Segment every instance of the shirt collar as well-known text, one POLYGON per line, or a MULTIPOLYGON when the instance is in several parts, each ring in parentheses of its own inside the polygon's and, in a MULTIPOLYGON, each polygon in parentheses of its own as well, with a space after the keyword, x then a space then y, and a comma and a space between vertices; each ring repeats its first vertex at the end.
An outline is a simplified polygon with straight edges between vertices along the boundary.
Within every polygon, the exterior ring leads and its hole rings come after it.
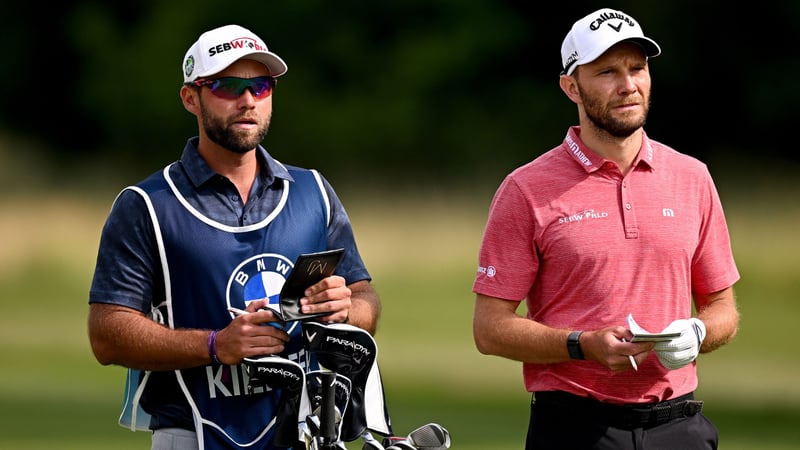
MULTIPOLYGON (((575 161, 582 166, 587 173, 600 169, 607 160, 603 158, 587 147, 582 141, 579 136, 580 130, 580 126, 571 126, 568 131, 563 142, 563 146, 575 161)), ((651 142, 644 131, 642 131, 642 143, 639 151, 633 163, 634 168, 643 163, 652 169, 654 166, 655 149, 651 142)))
MULTIPOLYGON (((188 177, 194 186, 198 187, 219 175, 219 174, 209 167, 197 150, 198 137, 193 137, 188 140, 183 151, 180 161, 188 177)), ((269 154, 260 144, 256 150, 256 155, 261 169, 260 174, 264 186, 270 186, 278 179, 286 179, 293 182, 293 178, 285 167, 269 155, 269 154)))

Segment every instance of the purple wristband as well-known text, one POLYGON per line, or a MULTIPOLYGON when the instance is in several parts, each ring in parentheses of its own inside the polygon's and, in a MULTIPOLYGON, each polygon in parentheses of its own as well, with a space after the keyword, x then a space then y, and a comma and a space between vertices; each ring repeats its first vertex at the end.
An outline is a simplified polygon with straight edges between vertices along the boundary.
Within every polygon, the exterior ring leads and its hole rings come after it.
POLYGON ((207 343, 208 345, 208 349, 209 355, 213 363, 222 364, 218 358, 216 348, 216 344, 217 330, 212 330, 209 335, 207 343))

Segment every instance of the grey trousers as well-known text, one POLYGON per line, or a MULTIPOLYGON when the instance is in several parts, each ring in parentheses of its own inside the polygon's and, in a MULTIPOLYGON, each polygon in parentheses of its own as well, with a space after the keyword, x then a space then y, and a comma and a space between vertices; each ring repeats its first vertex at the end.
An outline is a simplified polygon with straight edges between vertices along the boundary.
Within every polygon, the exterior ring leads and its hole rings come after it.
POLYGON ((151 450, 198 450, 198 444, 196 432, 177 428, 162 428, 154 431, 152 437, 152 445, 151 450))

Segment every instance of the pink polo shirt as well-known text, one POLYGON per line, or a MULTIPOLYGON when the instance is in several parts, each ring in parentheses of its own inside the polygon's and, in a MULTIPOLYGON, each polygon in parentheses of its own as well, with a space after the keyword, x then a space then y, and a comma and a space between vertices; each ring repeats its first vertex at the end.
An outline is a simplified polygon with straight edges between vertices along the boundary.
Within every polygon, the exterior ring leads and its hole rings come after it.
MULTIPOLYGON (((473 289, 475 293, 515 301, 526 300, 528 318, 555 328, 592 330, 617 325, 626 326, 626 316, 631 312, 642 327, 656 333, 674 320, 692 317, 692 292, 711 293, 731 286, 740 278, 732 254, 728 230, 718 194, 705 164, 644 136, 643 143, 632 169, 624 178, 615 164, 602 158, 583 145, 579 137, 580 127, 571 127, 562 144, 509 174, 499 187, 492 202, 479 254, 479 266, 473 289)), ((523 364, 524 383, 528 391, 561 390, 613 403, 635 403, 665 400, 693 391, 698 384, 695 363, 671 372, 663 367, 653 352, 637 371, 614 372, 593 361, 572 361, 556 364, 523 364)))

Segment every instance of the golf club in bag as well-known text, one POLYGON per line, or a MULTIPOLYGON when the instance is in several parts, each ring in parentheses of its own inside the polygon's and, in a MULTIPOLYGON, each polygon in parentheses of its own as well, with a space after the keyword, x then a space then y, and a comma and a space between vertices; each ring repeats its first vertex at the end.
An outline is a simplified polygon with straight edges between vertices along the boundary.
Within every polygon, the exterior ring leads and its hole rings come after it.
POLYGON ((301 427, 301 434, 305 433, 306 449, 315 450, 346 449, 343 442, 352 442, 360 437, 363 442, 362 450, 404 449, 409 450, 442 450, 450 448, 450 436, 448 431, 439 424, 429 423, 414 430, 404 437, 395 436, 386 406, 383 385, 377 363, 377 345, 371 335, 364 330, 347 324, 326 324, 308 321, 303 323, 304 347, 320 366, 321 370, 307 373, 308 391, 313 412, 301 427), (373 437, 372 432, 384 436, 382 443, 373 437))
POLYGON ((347 450, 345 443, 361 438, 364 450, 441 450, 450 448, 450 436, 445 428, 435 423, 426 424, 412 431, 406 436, 395 436, 386 407, 382 381, 377 364, 377 346, 371 335, 364 330, 347 324, 325 324, 306 321, 303 325, 304 345, 311 358, 320 369, 307 372, 297 363, 278 356, 245 358, 244 363, 249 379, 249 389, 266 388, 279 389, 281 394, 275 426, 275 444, 295 450, 347 450), (383 435, 382 444, 371 433, 383 435))

